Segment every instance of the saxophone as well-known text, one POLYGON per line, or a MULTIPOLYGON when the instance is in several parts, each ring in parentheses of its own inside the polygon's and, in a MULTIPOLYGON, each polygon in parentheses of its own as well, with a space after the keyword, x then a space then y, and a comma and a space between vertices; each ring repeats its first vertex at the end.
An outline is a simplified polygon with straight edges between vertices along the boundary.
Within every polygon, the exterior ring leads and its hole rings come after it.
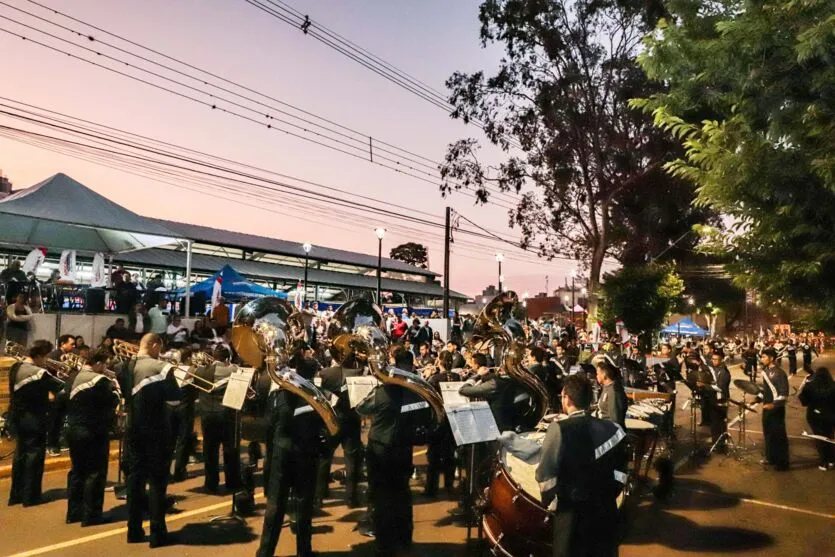
POLYGON ((522 385, 530 394, 533 404, 526 416, 533 423, 538 423, 548 411, 549 398, 546 386, 536 375, 528 371, 523 365, 527 344, 527 336, 523 323, 516 319, 516 315, 519 310, 519 301, 515 292, 509 291, 499 294, 483 308, 474 325, 473 336, 470 344, 473 351, 492 349, 497 367, 522 385))
POLYGON ((380 307, 366 299, 356 299, 343 304, 332 317, 327 333, 332 358, 342 362, 347 355, 353 353, 360 362, 367 363, 371 372, 381 383, 397 385, 411 391, 428 403, 433 412, 436 423, 440 425, 443 421, 445 415, 442 398, 432 386, 418 374, 388 366, 388 339, 382 328, 384 320, 380 307))
POLYGON ((264 363, 272 381, 282 388, 300 397, 316 411, 323 420, 330 435, 335 436, 340 429, 338 418, 327 396, 311 382, 286 366, 291 356, 292 346, 287 334, 288 326, 298 322, 301 318, 292 306, 283 300, 273 297, 265 297, 250 302, 241 308, 236 316, 231 333, 231 343, 238 355, 247 365, 258 368, 264 363))

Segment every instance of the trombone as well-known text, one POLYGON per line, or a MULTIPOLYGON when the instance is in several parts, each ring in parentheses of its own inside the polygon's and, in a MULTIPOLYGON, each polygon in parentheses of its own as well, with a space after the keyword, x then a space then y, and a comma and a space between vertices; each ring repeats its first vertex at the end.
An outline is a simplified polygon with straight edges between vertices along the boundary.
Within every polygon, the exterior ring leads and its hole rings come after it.
MULTIPOLYGON (((62 382, 66 382, 72 372, 72 368, 68 364, 47 358, 44 363, 44 367, 48 374, 56 380, 62 382)), ((5 354, 21 363, 27 356, 26 348, 20 344, 7 340, 5 347, 5 354)))

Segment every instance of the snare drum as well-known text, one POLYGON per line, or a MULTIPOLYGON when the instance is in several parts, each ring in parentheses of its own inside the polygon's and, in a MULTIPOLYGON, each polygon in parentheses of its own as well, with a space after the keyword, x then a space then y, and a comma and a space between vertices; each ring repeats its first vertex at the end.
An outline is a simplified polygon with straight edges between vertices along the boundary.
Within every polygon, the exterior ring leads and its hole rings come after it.
POLYGON ((625 423, 626 428, 628 445, 632 456, 632 474, 637 478, 646 479, 654 454, 658 436, 657 427, 648 421, 630 418, 626 418, 625 423), (642 467, 645 455, 647 462, 646 467, 642 475, 642 467))

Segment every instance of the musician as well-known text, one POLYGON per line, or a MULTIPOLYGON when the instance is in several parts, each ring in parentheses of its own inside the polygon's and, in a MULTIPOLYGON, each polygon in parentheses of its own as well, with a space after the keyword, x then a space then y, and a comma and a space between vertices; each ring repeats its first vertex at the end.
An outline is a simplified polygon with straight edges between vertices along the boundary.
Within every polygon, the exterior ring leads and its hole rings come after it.
POLYGON ((219 455, 222 447, 224 466, 225 487, 232 492, 240 488, 240 459, 236 439, 236 411, 221 404, 231 376, 235 369, 230 363, 230 350, 224 346, 219 346, 214 354, 215 362, 196 371, 206 382, 214 385, 210 392, 198 391, 195 409, 200 418, 203 435, 203 453, 205 465, 204 489, 211 493, 217 493, 219 482, 219 455))
POLYGON ((785 422, 786 404, 789 392, 788 378, 783 370, 775 365, 777 354, 775 348, 765 348, 761 354, 761 362, 763 366, 763 391, 760 396, 762 400, 762 422, 765 444, 765 458, 761 463, 774 466, 775 470, 784 471, 789 469, 789 449, 785 422))
POLYGON ((446 350, 451 353, 453 358, 452 369, 462 369, 467 367, 467 364, 463 356, 460 351, 460 344, 457 340, 451 339, 446 343, 446 350))
POLYGON ((709 388, 703 391, 702 398, 704 405, 703 410, 707 412, 705 420, 710 427, 712 442, 716 443, 727 430, 727 419, 728 401, 730 397, 731 374, 724 362, 723 354, 715 350, 711 355, 708 369, 712 377, 713 381, 709 388))
POLYGON ((68 508, 66 518, 67 523, 81 522, 82 527, 105 523, 102 513, 109 455, 109 431, 114 422, 116 409, 122 395, 116 383, 104 375, 109 355, 102 351, 94 354, 85 362, 84 366, 67 381, 65 388, 67 395, 67 435, 71 464, 71 469, 68 475, 68 508))
POLYGON ((7 322, 6 323, 6 338, 25 347, 28 343, 28 339, 29 323, 33 317, 33 313, 27 302, 27 297, 25 293, 21 292, 17 294, 13 303, 9 303, 5 310, 7 322))
POLYGON ((146 484, 149 485, 148 508, 151 528, 150 548, 168 544, 168 535, 165 522, 166 496, 172 445, 174 439, 167 407, 180 404, 181 396, 171 365, 158 359, 162 348, 162 338, 155 333, 147 333, 142 338, 137 356, 129 362, 125 369, 128 389, 123 389, 128 415, 126 438, 128 530, 127 543, 138 543, 144 541, 145 533, 142 527, 146 484))
POLYGON ((832 442, 835 431, 835 384, 829 370, 824 367, 819 367, 816 372, 805 379, 798 396, 801 403, 807 407, 806 419, 815 435, 819 435, 831 441, 818 440, 815 441, 820 460, 819 469, 823 471, 835 469, 835 446, 832 442))
MULTIPOLYGON (((274 424, 273 439, 269 453, 270 467, 268 483, 266 487, 267 505, 257 557, 272 557, 278 542, 287 508, 291 487, 297 502, 296 531, 296 556, 301 557, 310 557, 314 554, 312 550, 312 521, 317 465, 317 461, 323 450, 322 431, 325 425, 318 413, 302 398, 285 389, 278 389, 272 397, 271 420, 274 424)), ((314 360, 307 358, 298 358, 296 370, 304 379, 312 380, 318 368, 314 360)))
POLYGON ((596 379, 601 388, 596 415, 599 419, 610 420, 623 427, 625 423, 627 403, 627 397, 622 382, 619 370, 605 359, 600 359, 596 365, 596 379))
POLYGON ((558 407, 557 405, 560 397, 561 387, 561 383, 558 378, 556 370, 557 366, 549 361, 547 352, 541 347, 535 346, 530 351, 529 356, 532 361, 527 370, 538 377, 546 387, 549 397, 549 407, 553 409, 558 407))
MULTIPOLYGON (((171 429, 174 436, 172 448, 173 473, 171 477, 171 482, 183 482, 187 476, 187 466, 190 455, 194 453, 196 442, 196 436, 194 435, 195 409, 196 402, 199 391, 189 381, 179 389, 180 395, 180 404, 168 406, 171 423, 171 429)), ((181 364, 189 362, 191 357, 191 348, 186 348, 179 352, 181 364)))
POLYGON ((345 460, 346 496, 349 508, 359 507, 359 487, 364 451, 361 438, 361 418, 355 409, 351 408, 348 394, 347 377, 361 376, 363 372, 353 353, 341 354, 341 362, 333 361, 330 367, 320 370, 318 374, 321 379, 321 388, 339 399, 334 407, 339 419, 340 427, 339 434, 330 440, 330 444, 324 457, 319 462, 316 500, 320 501, 328 496, 328 486, 333 455, 338 445, 342 445, 345 460))
POLYGON ((815 356, 819 355, 811 343, 811 341, 807 338, 801 346, 800 344, 800 348, 802 352, 803 362, 803 370, 811 374, 812 372, 811 361, 812 363, 812 353, 814 352, 815 356))
POLYGON ((633 345, 630 350, 628 359, 633 360, 641 371, 646 371, 647 367, 647 363, 646 358, 637 345, 633 345))
MULTIPOLYGON (((413 468, 412 457, 412 446, 417 442, 415 436, 420 425, 431 421, 431 410, 427 402, 411 391, 391 383, 382 383, 376 387, 357 406, 358 413, 371 418, 366 457, 368 465, 369 485, 369 504, 379 555, 393 556, 408 551, 412 543, 413 523, 411 490, 409 483, 413 468)), ((405 349, 401 346, 394 349, 392 355, 395 367, 402 369, 408 365, 409 359, 405 349)))
POLYGON ((797 346, 794 339, 789 339, 785 347, 785 351, 786 355, 789 365, 789 375, 792 376, 796 375, 797 371, 797 346))
POLYGON ((563 377, 569 375, 570 371, 569 359, 566 353, 565 347, 560 343, 554 341, 554 355, 551 361, 555 364, 558 377, 563 377))
POLYGON ((44 367, 48 355, 52 349, 52 344, 44 340, 38 340, 29 348, 28 357, 12 366, 9 375, 9 390, 11 394, 9 413, 10 430, 16 435, 17 442, 13 459, 9 505, 21 504, 31 506, 41 502, 41 491, 46 445, 47 423, 47 411, 49 403, 49 393, 57 394, 63 387, 63 383, 50 374, 44 367))
POLYGON ((418 355, 415 362, 415 366, 419 369, 422 369, 434 364, 435 360, 431 354, 430 346, 429 342, 423 342, 418 345, 418 355))
POLYGON ((513 402, 513 397, 515 390, 511 380, 505 376, 500 376, 488 367, 487 356, 480 352, 473 355, 473 361, 475 366, 476 376, 468 380, 459 390, 459 394, 468 398, 484 399, 488 402, 498 427, 499 431, 515 430, 518 417, 514 411, 513 402))
MULTIPOLYGON (((452 493, 456 463, 455 454, 456 444, 448 420, 445 420, 430 437, 427 453, 428 466, 427 479, 424 494, 429 497, 436 497, 441 472, 444 476, 444 486, 448 495, 452 493)), ((452 355, 445 351, 438 356, 438 368, 427 378, 427 382, 440 393, 441 389, 441 383, 459 381, 459 376, 452 371, 452 355)))
POLYGON ((536 471, 536 478, 540 485, 543 504, 551 510, 555 510, 553 556, 611 556, 617 554, 617 515, 616 498, 626 480, 626 474, 621 471, 625 463, 624 430, 616 423, 591 417, 588 412, 592 399, 592 385, 584 376, 577 374, 566 378, 561 396, 562 406, 568 417, 550 424, 544 440, 541 452, 542 457, 536 471))

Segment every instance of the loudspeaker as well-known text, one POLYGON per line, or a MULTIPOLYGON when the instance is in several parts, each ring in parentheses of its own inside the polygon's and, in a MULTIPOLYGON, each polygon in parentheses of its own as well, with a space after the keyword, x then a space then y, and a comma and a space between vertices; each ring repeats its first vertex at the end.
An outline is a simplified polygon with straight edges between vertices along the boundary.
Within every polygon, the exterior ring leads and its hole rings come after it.
POLYGON ((86 292, 86 296, 85 313, 92 314, 104 313, 105 309, 105 290, 98 288, 89 288, 86 292))
MULTIPOLYGON (((207 297, 205 292, 195 292, 190 299, 190 316, 203 316, 206 310, 207 297)), ((181 303, 182 312, 185 312, 185 302, 181 303)))

